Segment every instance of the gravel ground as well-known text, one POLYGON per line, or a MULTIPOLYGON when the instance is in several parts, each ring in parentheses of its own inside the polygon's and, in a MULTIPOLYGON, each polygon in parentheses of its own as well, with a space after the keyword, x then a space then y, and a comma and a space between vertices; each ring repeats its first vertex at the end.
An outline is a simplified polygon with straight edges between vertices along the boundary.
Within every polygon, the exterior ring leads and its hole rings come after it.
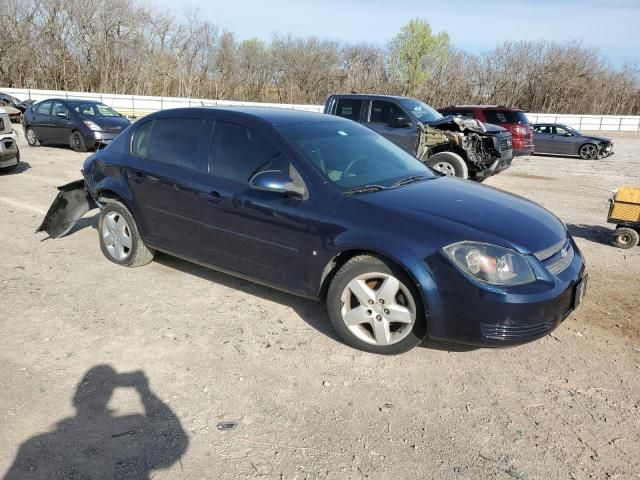
POLYGON ((640 185, 640 135, 619 135, 616 156, 598 161, 536 156, 516 159, 512 168, 486 183, 535 200, 559 215, 576 237, 589 265, 590 284, 584 304, 551 335, 529 345, 508 349, 475 349, 429 342, 400 357, 381 357, 350 349, 335 339, 323 306, 162 255, 145 268, 125 269, 106 261, 99 249, 93 212, 68 236, 57 241, 33 234, 55 194, 55 186, 77 179, 84 155, 60 148, 22 146, 23 165, 15 174, 0 177, 0 323, 3 347, 0 352, 0 476, 15 463, 27 469, 28 475, 9 473, 6 478, 296 479, 569 479, 640 478, 640 248, 625 252, 608 245, 612 226, 605 224, 609 191, 624 183, 640 185))

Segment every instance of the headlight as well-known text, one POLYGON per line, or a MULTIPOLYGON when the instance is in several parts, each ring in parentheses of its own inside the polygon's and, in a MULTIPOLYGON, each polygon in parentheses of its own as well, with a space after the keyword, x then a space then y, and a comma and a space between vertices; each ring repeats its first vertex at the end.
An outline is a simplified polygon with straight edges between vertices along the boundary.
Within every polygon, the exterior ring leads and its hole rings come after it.
POLYGON ((94 122, 90 120, 83 120, 83 123, 90 129, 94 131, 98 131, 101 130, 101 127, 94 122))
POLYGON ((443 250, 452 261, 467 274, 479 281, 494 285, 509 286, 519 285, 534 282, 536 278, 534 273, 524 256, 510 249, 488 244, 473 242, 461 242, 447 246, 443 250))

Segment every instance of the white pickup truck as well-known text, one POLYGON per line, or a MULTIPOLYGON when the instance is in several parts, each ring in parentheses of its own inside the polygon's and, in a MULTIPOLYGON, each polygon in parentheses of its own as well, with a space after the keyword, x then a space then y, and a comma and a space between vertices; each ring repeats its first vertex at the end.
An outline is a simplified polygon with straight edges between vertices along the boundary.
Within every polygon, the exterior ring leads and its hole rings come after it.
POLYGON ((15 169, 19 163, 20 155, 17 142, 17 135, 13 129, 8 112, 5 107, 0 107, 0 174, 9 172, 15 169))

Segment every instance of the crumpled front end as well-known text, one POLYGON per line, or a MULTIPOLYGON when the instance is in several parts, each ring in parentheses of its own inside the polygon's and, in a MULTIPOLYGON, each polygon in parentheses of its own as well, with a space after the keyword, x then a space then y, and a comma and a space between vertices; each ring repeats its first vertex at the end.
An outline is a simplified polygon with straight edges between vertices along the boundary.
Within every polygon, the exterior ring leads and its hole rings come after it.
POLYGON ((433 154, 448 150, 460 154, 469 163, 470 173, 475 178, 483 178, 494 174, 509 167, 513 156, 511 133, 503 132, 489 132, 484 124, 474 119, 466 119, 462 117, 448 116, 430 124, 418 123, 418 134, 417 157, 424 161, 433 154))
POLYGON ((611 142, 601 142, 598 146, 598 157, 601 158, 605 158, 614 154, 614 145, 613 141, 609 141, 611 142))
POLYGON ((81 218, 88 212, 93 209, 98 208, 98 204, 92 196, 86 189, 84 180, 78 180, 59 187, 58 188, 59 192, 49 209, 42 223, 35 232, 45 231, 52 238, 60 238, 69 232, 77 222, 81 218))

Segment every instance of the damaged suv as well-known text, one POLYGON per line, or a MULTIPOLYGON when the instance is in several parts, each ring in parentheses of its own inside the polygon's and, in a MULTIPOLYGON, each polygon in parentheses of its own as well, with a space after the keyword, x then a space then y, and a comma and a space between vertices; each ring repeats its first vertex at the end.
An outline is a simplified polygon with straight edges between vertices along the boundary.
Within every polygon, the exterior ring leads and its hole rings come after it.
POLYGON ((324 113, 338 116, 358 122, 375 131, 413 155, 432 168, 444 174, 481 181, 510 167, 513 155, 511 134, 501 127, 455 116, 443 116, 434 109, 419 100, 405 97, 392 96, 351 94, 349 95, 331 95, 326 101, 324 113))
POLYGON ((7 173, 12 171, 18 166, 20 155, 17 142, 17 136, 14 130, 13 130, 9 115, 6 110, 6 107, 0 107, 0 173, 7 173))

